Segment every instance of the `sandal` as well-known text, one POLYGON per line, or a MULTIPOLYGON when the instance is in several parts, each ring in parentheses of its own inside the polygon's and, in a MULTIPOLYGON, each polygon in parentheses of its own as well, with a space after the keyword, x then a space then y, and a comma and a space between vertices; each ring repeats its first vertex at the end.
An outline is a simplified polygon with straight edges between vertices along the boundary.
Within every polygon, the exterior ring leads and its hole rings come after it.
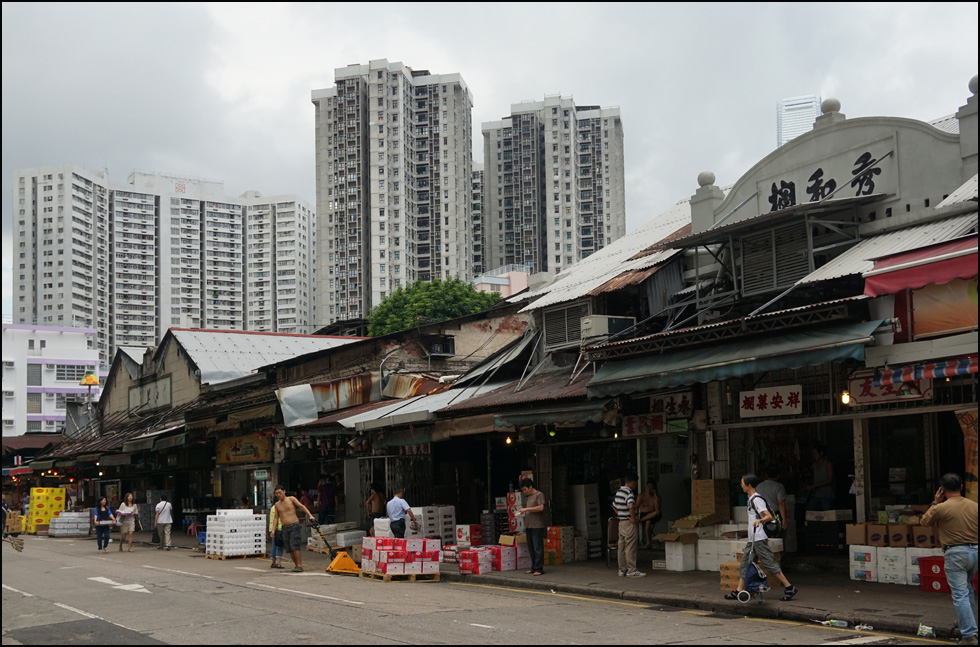
POLYGON ((529 570, 526 570, 526 574, 532 574, 535 572, 531 569, 527 569, 529 570))
POLYGON ((794 586, 790 586, 785 588, 783 596, 781 596, 780 601, 789 601, 793 599, 798 592, 798 588, 794 586))
POLYGON ((738 600, 738 591, 732 590, 727 593, 724 597, 725 600, 738 600))
POLYGON ((531 574, 534 576, 539 576, 544 575, 544 572, 542 571, 535 571, 531 574))

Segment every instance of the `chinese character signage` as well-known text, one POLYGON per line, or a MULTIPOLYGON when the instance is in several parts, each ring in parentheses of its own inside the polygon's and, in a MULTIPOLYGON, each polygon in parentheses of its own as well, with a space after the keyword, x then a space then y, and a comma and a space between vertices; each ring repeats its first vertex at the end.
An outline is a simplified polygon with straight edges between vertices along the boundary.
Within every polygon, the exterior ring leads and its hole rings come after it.
POLYGON ((623 416, 623 433, 624 437, 631 437, 660 434, 666 433, 666 421, 663 413, 653 413, 655 414, 633 415, 623 416))
POLYGON ((747 418, 792 415, 799 415, 802 411, 802 385, 787 385, 782 386, 739 392, 739 402, 740 418, 747 418))
POLYGON ((778 176, 768 178, 758 183, 758 196, 760 213, 775 212, 802 204, 816 202, 826 199, 839 199, 897 192, 897 180, 895 151, 897 147, 893 137, 879 141, 863 144, 839 155, 815 161, 807 165, 786 171, 778 176))
POLYGON ((681 418, 690 418, 693 412, 692 391, 684 391, 658 396, 651 397, 651 412, 655 414, 662 413, 666 419, 681 418))
POLYGON ((860 405, 879 404, 897 401, 931 399, 932 395, 932 379, 913 380, 906 383, 874 385, 874 372, 866 373, 862 372, 851 376, 848 381, 848 391, 850 395, 850 405, 860 405))

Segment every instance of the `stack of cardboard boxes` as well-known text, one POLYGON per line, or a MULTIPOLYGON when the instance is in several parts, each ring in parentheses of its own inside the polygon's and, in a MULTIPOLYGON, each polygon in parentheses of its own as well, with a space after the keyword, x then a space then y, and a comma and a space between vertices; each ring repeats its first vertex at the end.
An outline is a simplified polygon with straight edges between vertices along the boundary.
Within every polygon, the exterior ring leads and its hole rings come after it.
POLYGON ((507 496, 508 530, 512 533, 519 533, 525 531, 525 516, 517 514, 517 510, 525 507, 525 498, 521 492, 510 492, 507 496))
POLYGON ((361 570, 370 573, 392 575, 439 574, 440 551, 439 547, 440 539, 405 539, 385 537, 364 537, 362 541, 361 554, 361 570))
POLYGON ((459 552, 459 570, 461 574, 483 574, 490 573, 493 569, 493 556, 490 547, 474 547, 459 552))
POLYGON ((544 561, 545 565, 559 565, 565 562, 570 562, 574 561, 574 539, 575 529, 571 526, 552 526, 547 528, 544 544, 544 561))
MULTIPOLYGON (((357 529, 357 522, 343 522, 335 524, 324 524, 319 527, 320 532, 313 531, 307 542, 308 550, 317 551, 321 551, 326 550, 324 539, 333 546, 346 546, 355 543, 360 543, 360 538, 353 540, 346 544, 341 544, 338 540, 338 533, 353 531, 357 529)), ((360 536, 363 537, 365 533, 360 536)))
POLYGON ((483 544, 482 529, 481 525, 457 525, 455 533, 455 543, 458 545, 464 545, 472 547, 480 546, 483 544))
POLYGON ((527 546, 527 539, 526 534, 520 534, 514 535, 506 534, 500 536, 498 541, 501 546, 514 548, 516 552, 516 568, 519 570, 526 570, 531 568, 531 561, 529 552, 527 546))
POLYGON ((937 547, 935 535, 932 528, 899 524, 848 524, 845 531, 848 548, 850 578, 854 580, 913 585, 920 585, 919 558, 942 555, 941 549, 937 547))
POLYGON ((48 535, 51 537, 76 537, 89 535, 93 518, 93 514, 91 510, 76 512, 62 511, 58 516, 52 517, 49 524, 48 535))

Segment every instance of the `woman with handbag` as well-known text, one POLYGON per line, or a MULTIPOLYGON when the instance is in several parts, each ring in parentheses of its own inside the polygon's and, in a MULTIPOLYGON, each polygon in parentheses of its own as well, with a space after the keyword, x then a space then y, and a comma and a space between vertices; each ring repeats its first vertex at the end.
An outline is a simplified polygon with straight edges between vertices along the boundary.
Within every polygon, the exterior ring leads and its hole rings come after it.
POLYGON ((110 539, 110 529, 116 522, 109 505, 107 498, 103 495, 99 500, 94 510, 94 522, 96 527, 97 539, 97 544, 99 552, 108 552, 108 547, 110 539))
POLYGON ((120 544, 119 551, 122 552, 123 548, 123 544, 128 538, 128 552, 133 552, 133 534, 136 528, 137 518, 137 508, 134 501, 134 497, 132 493, 126 493, 122 502, 117 510, 117 514, 120 531, 120 544))
POLYGON ((272 561, 271 568, 278 569, 283 569, 281 561, 284 551, 284 545, 282 535, 282 525, 281 521, 276 514, 276 527, 273 528, 273 509, 271 507, 268 515, 269 523, 269 533, 275 533, 270 548, 270 554, 272 561))

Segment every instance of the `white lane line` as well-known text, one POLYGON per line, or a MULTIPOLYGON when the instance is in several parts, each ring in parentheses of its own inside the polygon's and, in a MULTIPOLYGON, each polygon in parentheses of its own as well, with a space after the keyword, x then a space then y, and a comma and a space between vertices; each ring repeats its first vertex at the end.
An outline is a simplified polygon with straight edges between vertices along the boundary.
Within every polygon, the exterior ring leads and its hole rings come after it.
POLYGON ((829 642, 823 644, 842 645, 863 645, 886 641, 888 638, 881 636, 875 636, 864 636, 846 640, 829 642))
POLYGON ((214 579, 213 577, 196 573, 182 571, 178 570, 162 568, 148 565, 142 565, 143 568, 171 573, 184 575, 198 577, 208 579, 214 579))
POLYGON ((87 579, 109 585, 116 589, 139 592, 153 593, 148 590, 142 585, 137 583, 135 584, 122 584, 105 577, 93 577, 87 579))
POLYGON ((285 592, 293 593, 305 596, 357 605, 363 605, 365 602, 354 601, 328 596, 301 591, 265 585, 257 583, 250 582, 247 584, 251 585, 285 592))
POLYGON ((33 595, 19 590, 4 584, 2 587, 4 589, 20 594, 25 597, 34 597, 33 595))
POLYGON ((495 629, 495 627, 481 624, 471 623, 470 622, 470 626, 481 628, 490 629, 495 629))
POLYGON ((67 605, 60 603, 54 603, 55 606, 74 612, 88 618, 101 620, 130 631, 135 631, 127 627, 118 623, 105 619, 101 617, 67 605))
POLYGON ((267 569, 261 569, 250 567, 234 567, 235 569, 262 573, 269 572, 267 569))

